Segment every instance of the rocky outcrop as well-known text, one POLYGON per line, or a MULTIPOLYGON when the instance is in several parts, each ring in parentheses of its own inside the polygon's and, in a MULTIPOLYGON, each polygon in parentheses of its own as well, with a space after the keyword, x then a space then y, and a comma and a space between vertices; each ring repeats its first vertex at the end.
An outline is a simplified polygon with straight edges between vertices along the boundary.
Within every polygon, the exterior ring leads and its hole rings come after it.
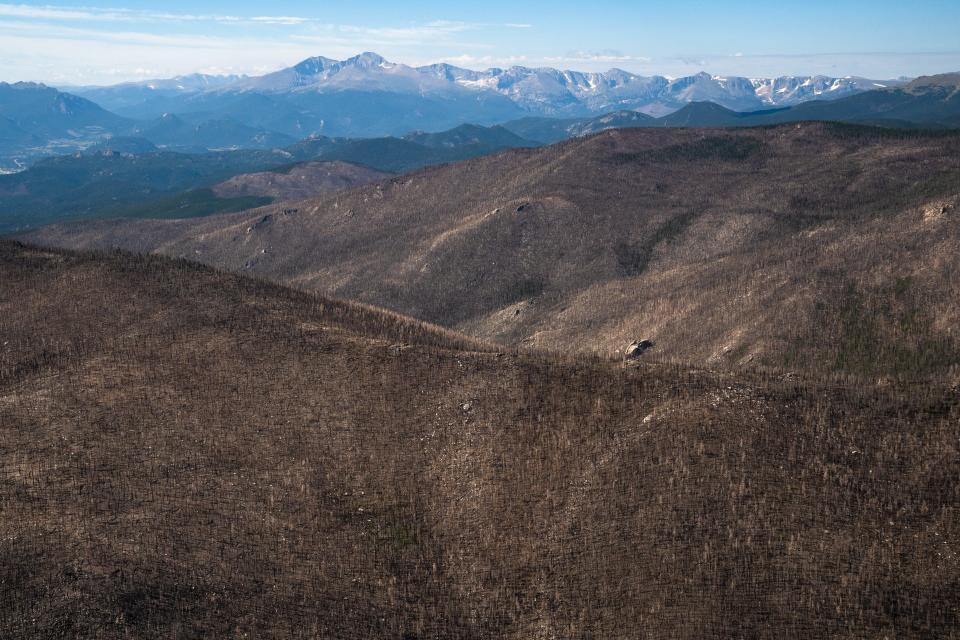
POLYGON ((624 352, 624 357, 627 359, 636 359, 643 355, 645 352, 654 347, 654 342, 647 339, 641 339, 643 340, 634 341, 630 343, 624 352))

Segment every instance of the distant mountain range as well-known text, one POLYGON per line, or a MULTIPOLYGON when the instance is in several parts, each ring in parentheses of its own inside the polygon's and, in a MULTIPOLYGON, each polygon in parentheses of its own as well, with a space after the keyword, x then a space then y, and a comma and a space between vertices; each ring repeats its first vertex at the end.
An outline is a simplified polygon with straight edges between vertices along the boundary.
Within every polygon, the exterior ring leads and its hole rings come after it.
POLYGON ((691 102, 678 110, 658 118, 634 111, 620 111, 592 117, 562 119, 543 117, 529 117, 505 123, 504 127, 525 139, 547 144, 615 128, 658 127, 678 128, 693 127, 735 127, 776 125, 791 122, 832 121, 902 128, 925 128, 940 129, 960 127, 960 74, 944 74, 919 78, 899 87, 874 90, 831 101, 811 101, 788 107, 745 112, 735 111, 712 102, 691 102))
POLYGON ((210 75, 197 73, 170 78, 124 83, 108 86, 66 87, 62 90, 90 99, 106 109, 117 112, 124 110, 135 109, 144 102, 158 98, 189 94, 211 89, 236 82, 246 77, 237 75, 210 75))
MULTIPOLYGON (((50 155, 72 150, 72 155, 41 160, 14 175, 0 176, 0 234, 62 220, 109 216, 188 217, 239 209, 259 203, 246 199, 223 199, 208 188, 235 175, 266 170, 308 161, 343 161, 390 173, 404 173, 421 167, 482 156, 509 148, 538 146, 618 128, 670 128, 766 126, 799 121, 840 121, 905 128, 960 128, 960 73, 921 78, 900 87, 875 90, 832 101, 814 101, 788 107, 740 113, 710 102, 694 102, 658 119, 638 111, 620 111, 584 118, 525 117, 490 127, 466 124, 441 132, 417 131, 403 135, 362 138, 311 136, 301 140, 227 119, 211 119, 194 124, 173 113, 140 124, 107 112, 90 101, 38 85, 4 85, 0 89, 22 101, 27 118, 12 121, 9 101, 4 105, 9 131, 33 141, 59 135, 32 150, 50 155)), ((17 136, 4 142, 16 149, 17 136)))
POLYGON ((153 80, 110 87, 72 89, 74 93, 92 99, 106 108, 134 117, 181 110, 170 108, 179 100, 199 106, 247 93, 273 95, 296 94, 303 100, 305 96, 349 91, 413 95, 440 100, 456 100, 466 95, 487 97, 491 106, 509 110, 511 105, 523 112, 540 115, 579 116, 623 109, 637 110, 654 115, 664 115, 692 101, 709 101, 740 111, 798 104, 805 101, 836 98, 899 84, 902 80, 877 81, 853 77, 838 78, 822 76, 759 78, 716 76, 704 73, 673 79, 662 76, 642 76, 618 69, 596 73, 518 66, 475 71, 444 64, 415 67, 388 61, 375 53, 367 52, 343 61, 315 56, 290 67, 258 77, 214 76, 183 76, 167 80, 153 80), (493 96, 505 97, 510 104, 495 100, 493 96))
POLYGON ((375 54, 366 53, 341 61, 316 56, 279 71, 256 77, 195 75, 102 87, 72 88, 76 95, 34 83, 0 84, 0 172, 20 169, 39 158, 82 150, 112 136, 141 138, 162 149, 181 152, 282 148, 308 137, 354 138, 401 137, 411 131, 440 132, 468 123, 484 126, 499 124, 524 139, 545 143, 617 126, 729 126, 771 124, 795 120, 840 120, 894 126, 954 127, 960 120, 952 76, 939 76, 907 82, 814 76, 767 79, 713 76, 705 73, 674 79, 640 76, 616 69, 601 74, 520 67, 474 71, 443 64, 415 67, 390 62, 375 54))
POLYGON ((89 100, 39 84, 23 82, 12 84, 0 82, 0 170, 15 169, 32 157, 61 154, 80 150, 110 136, 130 129, 134 125, 132 121, 109 112, 89 100))
POLYGON ((618 69, 600 73, 521 67, 475 71, 444 64, 417 67, 391 62, 370 51, 342 61, 316 56, 284 69, 256 77, 189 76, 104 87, 83 87, 70 90, 130 119, 155 119, 171 112, 192 125, 208 120, 234 121, 255 129, 301 138, 311 134, 353 137, 399 136, 410 130, 442 131, 465 123, 490 125, 530 116, 563 117, 589 117, 613 111, 630 110, 657 116, 667 115, 694 101, 709 101, 735 111, 749 111, 794 105, 809 101, 840 98, 900 84, 899 80, 882 81, 818 76, 767 78, 724 77, 704 73, 672 79, 661 76, 641 76, 618 69))

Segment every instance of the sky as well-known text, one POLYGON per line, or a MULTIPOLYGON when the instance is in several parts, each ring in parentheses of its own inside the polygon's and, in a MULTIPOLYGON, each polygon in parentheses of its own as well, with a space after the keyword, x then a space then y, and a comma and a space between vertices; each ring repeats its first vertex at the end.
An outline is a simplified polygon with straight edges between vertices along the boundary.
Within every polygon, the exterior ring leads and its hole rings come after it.
POLYGON ((392 61, 415 65, 444 62, 475 69, 516 65, 599 71, 615 67, 646 75, 682 76, 698 72, 755 77, 822 74, 834 76, 855 75, 881 79, 960 71, 960 0, 872 1, 770 0, 766 2, 665 0, 659 2, 598 0, 583 1, 487 0, 480 2, 417 0, 398 1, 225 1, 63 0, 56 3, 0 3, 0 81, 31 80, 59 86, 107 84, 197 72, 259 74, 282 68, 314 55, 342 59, 371 50, 392 61))

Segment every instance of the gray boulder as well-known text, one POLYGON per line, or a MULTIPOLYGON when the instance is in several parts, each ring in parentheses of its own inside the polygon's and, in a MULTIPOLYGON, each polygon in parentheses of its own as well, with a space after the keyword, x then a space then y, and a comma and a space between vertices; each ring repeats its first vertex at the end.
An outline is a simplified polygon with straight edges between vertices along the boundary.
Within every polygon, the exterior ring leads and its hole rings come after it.
POLYGON ((626 349, 624 353, 626 359, 633 359, 637 358, 650 349, 654 347, 653 341, 644 338, 643 340, 633 341, 626 349))

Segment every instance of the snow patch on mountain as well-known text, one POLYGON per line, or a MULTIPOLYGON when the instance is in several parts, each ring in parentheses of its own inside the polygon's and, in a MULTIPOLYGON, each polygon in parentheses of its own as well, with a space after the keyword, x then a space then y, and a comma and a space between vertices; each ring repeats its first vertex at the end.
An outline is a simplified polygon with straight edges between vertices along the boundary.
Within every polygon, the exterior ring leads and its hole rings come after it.
POLYGON ((857 77, 789 76, 774 78, 751 78, 700 73, 685 77, 643 76, 615 68, 605 72, 587 72, 518 66, 477 71, 442 63, 416 67, 391 62, 371 51, 341 61, 318 56, 307 59, 291 67, 261 76, 236 78, 228 81, 209 76, 184 76, 164 81, 151 81, 151 85, 210 93, 295 93, 353 91, 384 92, 448 98, 474 94, 496 94, 507 98, 522 109, 534 114, 580 116, 612 111, 633 110, 657 116, 672 112, 691 102, 710 101, 732 110, 745 111, 794 105, 804 101, 837 98, 890 85, 857 77))

